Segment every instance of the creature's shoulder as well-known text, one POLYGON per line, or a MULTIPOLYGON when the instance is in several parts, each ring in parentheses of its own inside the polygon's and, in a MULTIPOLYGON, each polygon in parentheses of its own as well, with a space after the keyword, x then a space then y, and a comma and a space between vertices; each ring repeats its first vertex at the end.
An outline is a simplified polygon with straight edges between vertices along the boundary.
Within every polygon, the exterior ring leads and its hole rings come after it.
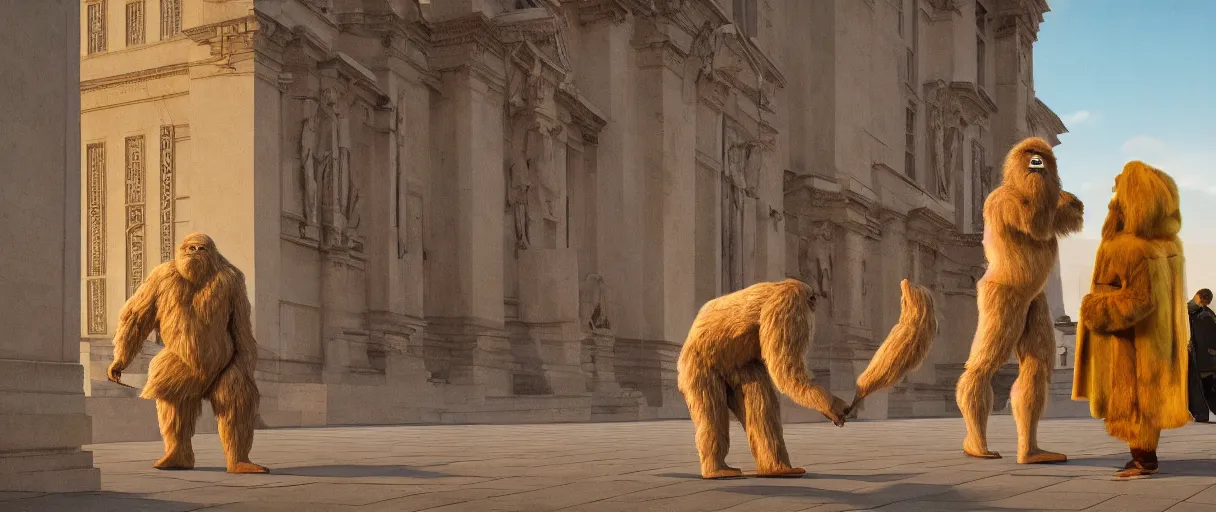
POLYGON ((236 292, 245 293, 245 276, 238 268, 224 260, 216 274, 216 279, 221 280, 226 287, 236 288, 236 292))

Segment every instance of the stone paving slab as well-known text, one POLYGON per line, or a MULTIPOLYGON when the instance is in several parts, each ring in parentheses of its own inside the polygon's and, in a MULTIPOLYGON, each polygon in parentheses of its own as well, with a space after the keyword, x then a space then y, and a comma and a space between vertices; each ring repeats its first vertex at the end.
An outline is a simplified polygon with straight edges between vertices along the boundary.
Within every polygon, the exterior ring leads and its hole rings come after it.
MULTIPOLYGON (((1216 425, 1195 424, 1165 433, 1161 445, 1162 473, 1149 480, 1111 482, 1110 475, 1127 460, 1126 447, 1106 435, 1099 420, 1046 420, 1041 427, 1043 446, 1072 456, 1067 465, 1025 466, 1013 462, 1015 440, 1012 418, 997 415, 990 424, 992 448, 1010 458, 990 461, 971 459, 961 455, 962 423, 959 419, 860 421, 838 428, 826 423, 786 425, 786 436, 793 462, 810 473, 803 479, 740 479, 710 482, 699 479, 692 424, 686 421, 587 424, 361 427, 261 430, 256 434, 253 459, 272 468, 270 475, 230 475, 224 472, 222 453, 215 435, 196 435, 197 470, 161 472, 150 467, 162 452, 161 443, 114 443, 89 446, 102 473, 102 492, 66 494, 0 493, 0 511, 56 512, 319 511, 685 512, 716 511, 982 511, 1049 510, 1203 512, 1216 510, 1216 425)), ((747 471, 755 471, 742 431, 735 424, 728 462, 747 471)))

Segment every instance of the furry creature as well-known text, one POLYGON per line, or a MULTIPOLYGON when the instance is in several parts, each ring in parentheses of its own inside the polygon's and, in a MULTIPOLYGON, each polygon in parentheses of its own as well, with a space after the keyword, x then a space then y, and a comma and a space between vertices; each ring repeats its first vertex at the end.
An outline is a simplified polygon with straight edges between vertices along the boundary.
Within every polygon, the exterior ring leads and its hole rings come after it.
POLYGON ((855 397, 846 412, 847 417, 856 410, 862 399, 876 391, 893 386, 907 373, 920 367, 928 355, 932 342, 938 331, 938 324, 931 294, 925 288, 911 285, 906 279, 901 282, 901 317, 864 371, 857 379, 855 397))
MULTIPOLYGON (((743 426, 760 476, 778 477, 803 475, 806 470, 791 466, 782 433, 778 389, 802 406, 819 411, 838 425, 844 425, 846 403, 813 383, 804 359, 814 331, 813 316, 816 296, 808 284, 792 279, 779 282, 760 283, 709 301, 702 307, 693 323, 678 360, 678 386, 686 401, 696 428, 696 440, 703 478, 741 477, 742 471, 725 465, 725 457, 729 449, 729 417, 732 412, 743 426)), ((931 327, 927 319, 933 318, 932 304, 923 288, 912 289, 905 283, 901 325, 892 331, 892 336, 918 337, 931 327)), ((894 342, 889 338, 885 344, 910 345, 903 341, 894 342)))
POLYGON ((1078 325, 1073 399, 1090 401, 1091 416, 1104 419, 1109 434, 1128 443, 1133 458, 1115 478, 1140 478, 1158 472, 1156 450, 1161 430, 1181 427, 1191 420, 1187 405, 1187 389, 1189 322, 1184 296, 1184 260, 1182 244, 1178 236, 1181 225, 1178 188, 1168 175, 1139 161, 1128 162, 1116 181, 1095 262, 1090 294, 1083 297, 1078 325))
POLYGON ((999 453, 988 450, 986 429, 993 402, 992 378, 1012 353, 1016 353, 1019 364, 1019 375, 1014 385, 1011 400, 1018 433, 1018 463, 1045 463, 1067 461, 1066 455, 1041 450, 1037 443, 1037 427, 1044 408, 1054 363, 1055 343, 1052 320, 1044 290, 1050 273, 1058 257, 1057 237, 1077 232, 1082 228, 1083 205, 1073 194, 1062 191, 1055 158, 1050 145, 1040 138, 1029 138, 1016 145, 1006 156, 1002 171, 1002 183, 990 193, 984 204, 984 248, 989 268, 977 284, 978 325, 965 369, 956 386, 956 399, 965 421, 967 433, 963 448, 967 455, 982 458, 1000 458, 999 453))
POLYGON ((220 254, 211 238, 204 234, 194 233, 187 236, 177 250, 174 259, 157 266, 122 308, 114 341, 114 360, 108 371, 108 379, 120 383, 121 373, 138 353, 143 342, 154 329, 158 330, 166 346, 151 361, 148 379, 140 397, 156 400, 158 417, 166 453, 154 466, 159 469, 192 469, 195 462, 191 441, 203 398, 209 399, 218 421, 218 432, 226 454, 228 473, 265 473, 269 470, 249 460, 259 400, 254 374, 257 358, 257 346, 251 326, 251 310, 243 275, 220 254))

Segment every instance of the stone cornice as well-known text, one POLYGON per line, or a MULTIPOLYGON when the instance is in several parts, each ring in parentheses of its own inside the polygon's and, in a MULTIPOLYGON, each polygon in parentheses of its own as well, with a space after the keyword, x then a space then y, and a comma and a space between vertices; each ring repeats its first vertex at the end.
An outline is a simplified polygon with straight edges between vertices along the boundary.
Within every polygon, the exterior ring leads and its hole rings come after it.
POLYGON ((430 33, 430 43, 436 48, 441 48, 466 45, 472 45, 479 51, 483 51, 499 56, 503 55, 503 45, 495 36, 497 32, 497 26, 481 12, 460 18, 443 21, 432 25, 430 33))
POLYGON ((1036 97, 1029 107, 1027 113, 1027 117, 1049 134, 1049 141, 1053 147, 1059 144, 1058 135, 1068 133, 1067 128, 1057 114, 1036 97))
POLYGON ((584 98, 575 91, 564 89, 558 89, 555 94, 555 99, 558 104, 566 108, 570 113, 572 122, 582 130, 583 141, 592 144, 598 144, 598 135, 607 124, 605 116, 584 98))
POLYGON ((248 51, 252 50, 250 37, 259 31, 263 19, 268 19, 263 15, 251 14, 247 16, 190 28, 183 30, 183 33, 197 44, 210 44, 212 57, 225 57, 244 50, 248 51), (233 40, 240 40, 250 48, 233 48, 233 40))
POLYGON ((80 89, 83 94, 109 88, 188 74, 190 65, 186 63, 179 63, 166 66, 117 75, 80 82, 80 89))
POLYGON ((950 85, 950 90, 960 103, 969 119, 973 118, 978 119, 988 117, 998 112, 998 105, 987 93, 984 89, 971 82, 954 81, 950 85))
POLYGON ((429 68, 435 72, 452 71, 467 69, 490 87, 497 95, 505 92, 505 76, 503 68, 504 46, 496 37, 496 25, 481 12, 475 14, 434 24, 431 27, 431 50, 428 54, 429 68))

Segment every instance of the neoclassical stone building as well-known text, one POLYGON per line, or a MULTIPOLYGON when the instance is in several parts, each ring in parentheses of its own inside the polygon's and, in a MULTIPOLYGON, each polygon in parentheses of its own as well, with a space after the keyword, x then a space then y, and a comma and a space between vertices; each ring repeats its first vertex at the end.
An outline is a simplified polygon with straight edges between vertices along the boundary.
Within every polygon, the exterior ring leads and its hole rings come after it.
MULTIPOLYGON (((869 401, 866 417, 950 415, 953 380, 966 355, 975 321, 974 282, 982 271, 979 211, 1006 148, 1032 133, 1053 140, 1065 127, 1033 94, 1032 47, 1047 3, 1032 0, 85 0, 81 1, 82 359, 87 362, 89 406, 99 440, 155 432, 151 404, 104 380, 119 308, 152 267, 170 258, 174 244, 190 231, 206 231, 246 274, 255 312, 263 422, 270 426, 427 422, 544 422, 686 417, 675 383, 675 360, 692 318, 705 300, 761 280, 800 277, 826 294, 813 354, 816 377, 842 396, 898 315, 898 281, 907 276, 938 291, 944 324, 930 363, 890 396, 869 401)), ((153 342, 126 378, 137 384, 157 346, 153 342)), ((817 416, 790 409, 791 420, 817 416)))

